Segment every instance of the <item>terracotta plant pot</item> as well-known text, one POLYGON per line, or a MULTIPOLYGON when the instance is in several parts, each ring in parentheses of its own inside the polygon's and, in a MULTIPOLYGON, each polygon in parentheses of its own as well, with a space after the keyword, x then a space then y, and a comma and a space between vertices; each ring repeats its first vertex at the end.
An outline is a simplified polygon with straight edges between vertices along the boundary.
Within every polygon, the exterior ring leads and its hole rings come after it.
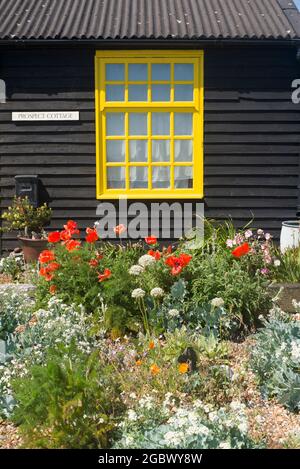
POLYGON ((37 261, 40 253, 47 247, 47 243, 48 243, 46 239, 31 239, 20 237, 19 238, 20 244, 22 248, 23 253, 25 262, 28 263, 32 262, 37 261))
POLYGON ((281 293, 276 303, 284 312, 291 313, 297 313, 293 305, 293 299, 300 303, 300 283, 276 283, 278 284, 273 284, 269 286, 270 290, 272 291, 272 295, 276 296, 281 289, 281 293))

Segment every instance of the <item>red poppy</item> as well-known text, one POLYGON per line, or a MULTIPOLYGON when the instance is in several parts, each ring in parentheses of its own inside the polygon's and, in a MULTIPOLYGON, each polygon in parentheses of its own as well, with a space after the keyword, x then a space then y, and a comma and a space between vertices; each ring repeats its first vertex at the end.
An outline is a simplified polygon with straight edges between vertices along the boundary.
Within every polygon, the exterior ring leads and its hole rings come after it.
POLYGON ((51 243, 56 243, 60 241, 60 232, 58 231, 54 231, 56 232, 49 233, 48 238, 48 242, 51 243))
POLYGON ((92 267, 97 267, 98 265, 98 261, 97 259, 93 259, 89 261, 89 265, 92 267))
POLYGON ((107 269, 105 269, 103 274, 99 274, 98 276, 99 282, 101 282, 109 278, 110 278, 111 274, 111 270, 106 268, 107 269))
POLYGON ((187 266, 190 262, 192 258, 192 256, 184 253, 183 253, 179 255, 179 259, 183 267, 187 266))
POLYGON ((87 235, 85 239, 86 239, 86 242, 91 243, 93 243, 97 241, 98 239, 98 235, 95 229, 87 228, 86 231, 87 235))
POLYGON ((192 258, 192 256, 183 253, 178 256, 179 257, 173 256, 168 257, 165 261, 165 264, 171 267, 171 274, 173 275, 177 275, 181 273, 184 267, 186 267, 190 262, 192 258))
POLYGON ((55 294, 57 290, 57 286, 55 285, 51 285, 49 289, 49 291, 51 294, 55 294))
POLYGON ((115 234, 118 236, 119 236, 124 232, 125 232, 127 228, 126 227, 124 224, 119 224, 121 225, 118 225, 113 229, 115 234))
POLYGON ((51 281, 53 278, 53 274, 50 273, 47 267, 45 268, 41 268, 39 272, 39 275, 44 277, 46 281, 51 281))
POLYGON ((44 250, 40 253, 39 258, 39 262, 42 264, 50 262, 54 260, 55 259, 55 255, 53 251, 49 250, 44 250))
POLYGON ((64 225, 65 230, 68 230, 73 231, 77 229, 77 224, 76 222, 72 220, 68 220, 66 225, 64 225))
POLYGON ((249 253, 250 249, 250 247, 248 243, 246 241, 245 243, 239 246, 233 250, 231 254, 235 257, 238 258, 239 258, 249 253))
POLYGON ((145 238, 145 242, 149 245, 153 245, 157 244, 157 237, 152 235, 150 236, 145 238))
POLYGON ((57 270, 60 266, 60 264, 56 262, 53 262, 49 264, 48 263, 47 268, 48 272, 53 272, 57 270))
POLYGON ((70 240, 72 235, 70 230, 64 230, 62 231, 61 231, 60 235, 60 239, 65 242, 66 241, 70 240))
POLYGON ((70 252, 74 250, 79 248, 81 244, 81 242, 77 240, 73 240, 71 239, 67 241, 66 240, 65 245, 66 249, 70 252))
POLYGON ((149 255, 153 257, 157 260, 159 260, 161 257, 161 253, 159 251, 149 250, 148 252, 148 256, 149 255))

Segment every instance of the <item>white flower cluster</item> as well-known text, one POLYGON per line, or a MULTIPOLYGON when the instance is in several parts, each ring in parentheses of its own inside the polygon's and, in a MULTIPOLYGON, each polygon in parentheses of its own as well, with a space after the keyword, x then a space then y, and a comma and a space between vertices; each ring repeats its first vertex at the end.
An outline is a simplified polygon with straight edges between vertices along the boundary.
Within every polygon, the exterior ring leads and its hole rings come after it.
POLYGON ((150 295, 155 298, 158 298, 164 296, 164 290, 162 288, 158 287, 155 288, 154 288, 150 291, 150 295))
POLYGON ((16 329, 13 338, 15 345, 13 352, 13 359, 9 358, 6 361, 0 368, 0 394, 10 394, 10 384, 13 378, 25 376, 29 367, 34 364, 42 364, 46 353, 49 348, 62 344, 67 346, 74 342, 80 351, 89 355, 94 347, 98 346, 98 339, 90 335, 90 324, 88 316, 85 313, 83 308, 68 306, 56 297, 53 297, 49 300, 47 310, 41 309, 30 315, 27 314, 27 320, 24 324, 24 318, 20 313, 19 317, 22 321, 16 329))
POLYGON ((136 299, 143 298, 145 295, 145 291, 140 288, 136 288, 138 289, 134 289, 131 294, 132 298, 136 299))
POLYGON ((138 263, 141 267, 145 268, 155 263, 156 262, 154 257, 150 255, 146 254, 139 258, 138 263))
POLYGON ((232 402, 229 408, 222 408, 218 410, 214 410, 212 405, 206 404, 200 400, 196 400, 188 406, 179 401, 177 407, 172 393, 167 393, 163 402, 161 403, 151 396, 146 396, 140 400, 140 407, 128 410, 127 419, 123 420, 119 426, 122 431, 122 438, 116 443, 115 448, 135 448, 156 447, 168 449, 177 449, 218 448, 223 449, 242 448, 249 444, 247 435, 248 425, 245 405, 236 401, 232 402), (157 422, 153 427, 153 420, 157 422))
POLYGON ((300 340, 293 340, 291 343, 291 356, 294 361, 299 362, 300 362, 300 340))
POLYGON ((138 276, 144 272, 144 268, 142 266, 138 265, 133 265, 129 270, 129 274, 134 276, 138 276))

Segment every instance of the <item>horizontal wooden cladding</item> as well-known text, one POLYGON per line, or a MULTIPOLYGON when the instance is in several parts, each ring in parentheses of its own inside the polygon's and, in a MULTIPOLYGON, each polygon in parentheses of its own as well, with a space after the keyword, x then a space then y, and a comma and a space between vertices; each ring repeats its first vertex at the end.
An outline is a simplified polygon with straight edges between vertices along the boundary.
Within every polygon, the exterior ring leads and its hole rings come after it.
MULTIPOLYGON (((269 231, 278 239, 282 220, 295 217, 298 197, 299 165, 300 105, 291 103, 292 80, 299 77, 299 67, 296 61, 296 50, 279 49, 274 50, 262 47, 245 51, 237 48, 206 50, 205 57, 204 151, 205 155, 205 215, 221 221, 231 217, 237 226, 244 226, 253 218, 254 225, 269 231)), ((0 155, 1 193, 0 208, 4 209, 10 204, 15 191, 14 176, 18 174, 38 174, 54 211, 51 229, 59 229, 68 218, 76 218, 83 229, 97 220, 96 209, 99 202, 95 198, 95 133, 94 90, 94 50, 69 50, 25 49, 0 53, 0 78, 6 79, 7 91, 7 104, 0 104, 0 155), (39 110, 80 110, 80 122, 11 122, 11 111, 35 111, 39 110)), ((3 247, 8 250, 15 246, 14 234, 4 234, 3 247)))

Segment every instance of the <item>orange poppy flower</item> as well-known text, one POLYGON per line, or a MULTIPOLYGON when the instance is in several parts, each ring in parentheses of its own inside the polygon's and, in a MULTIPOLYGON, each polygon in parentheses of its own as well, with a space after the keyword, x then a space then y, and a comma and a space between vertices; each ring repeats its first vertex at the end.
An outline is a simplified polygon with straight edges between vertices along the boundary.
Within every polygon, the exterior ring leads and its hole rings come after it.
POLYGON ((234 256, 234 257, 239 258, 249 253, 250 249, 250 247, 248 243, 246 241, 245 243, 240 246, 239 246, 233 250, 231 254, 234 256))
POLYGON ((50 262, 54 260, 55 259, 55 255, 53 251, 47 250, 45 250, 41 252, 39 256, 39 262, 42 264, 50 262))
POLYGON ((49 234, 47 239, 49 243, 56 243, 60 241, 60 232, 58 231, 54 231, 56 232, 49 233, 49 234))
POLYGON ((49 289, 49 290, 51 294, 55 294, 55 293, 57 290, 57 286, 55 285, 51 285, 49 289))
POLYGON ((113 230, 114 230, 114 233, 118 236, 119 236, 124 232, 125 232, 127 228, 126 227, 124 224, 120 224, 120 225, 115 226, 113 230))
POLYGON ((152 350, 155 348, 155 344, 154 341, 151 341, 149 344, 149 349, 152 350))
POLYGON ((161 369, 155 364, 154 364, 150 366, 150 371, 153 376, 154 376, 160 373, 161 369))
POLYGON ((136 366, 141 366, 142 364, 142 360, 137 360, 136 362, 136 366))
POLYGON ((86 231, 87 235, 85 239, 87 240, 85 241, 89 243, 93 243, 95 242, 99 239, 98 236, 98 235, 95 229, 87 228, 86 231))
POLYGON ((187 363, 181 363, 178 367, 179 373, 182 374, 186 374, 189 370, 189 364, 187 363))
POLYGON ((48 272, 53 272, 57 270, 60 266, 60 264, 56 262, 50 262, 52 263, 48 264, 47 269, 48 272))
POLYGON ((105 269, 103 274, 99 274, 98 276, 99 282, 101 282, 109 278, 110 278, 111 274, 111 270, 106 268, 107 269, 105 269))
POLYGON ((66 225, 64 225, 65 230, 70 230, 72 231, 77 229, 77 222, 76 222, 73 220, 68 220, 66 225))
POLYGON ((81 242, 77 240, 73 240, 71 239, 67 241, 66 241, 65 245, 66 249, 70 252, 74 250, 79 248, 81 244, 81 242))
POLYGON ((161 257, 161 253, 159 251, 149 250, 148 252, 148 256, 149 255, 155 258, 155 260, 159 260, 161 257))
POLYGON ((157 237, 152 235, 150 236, 145 238, 145 242, 149 245, 153 245, 157 244, 157 237))
POLYGON ((93 259, 89 261, 89 265, 92 267, 97 267, 98 265, 98 261, 97 259, 93 259))

